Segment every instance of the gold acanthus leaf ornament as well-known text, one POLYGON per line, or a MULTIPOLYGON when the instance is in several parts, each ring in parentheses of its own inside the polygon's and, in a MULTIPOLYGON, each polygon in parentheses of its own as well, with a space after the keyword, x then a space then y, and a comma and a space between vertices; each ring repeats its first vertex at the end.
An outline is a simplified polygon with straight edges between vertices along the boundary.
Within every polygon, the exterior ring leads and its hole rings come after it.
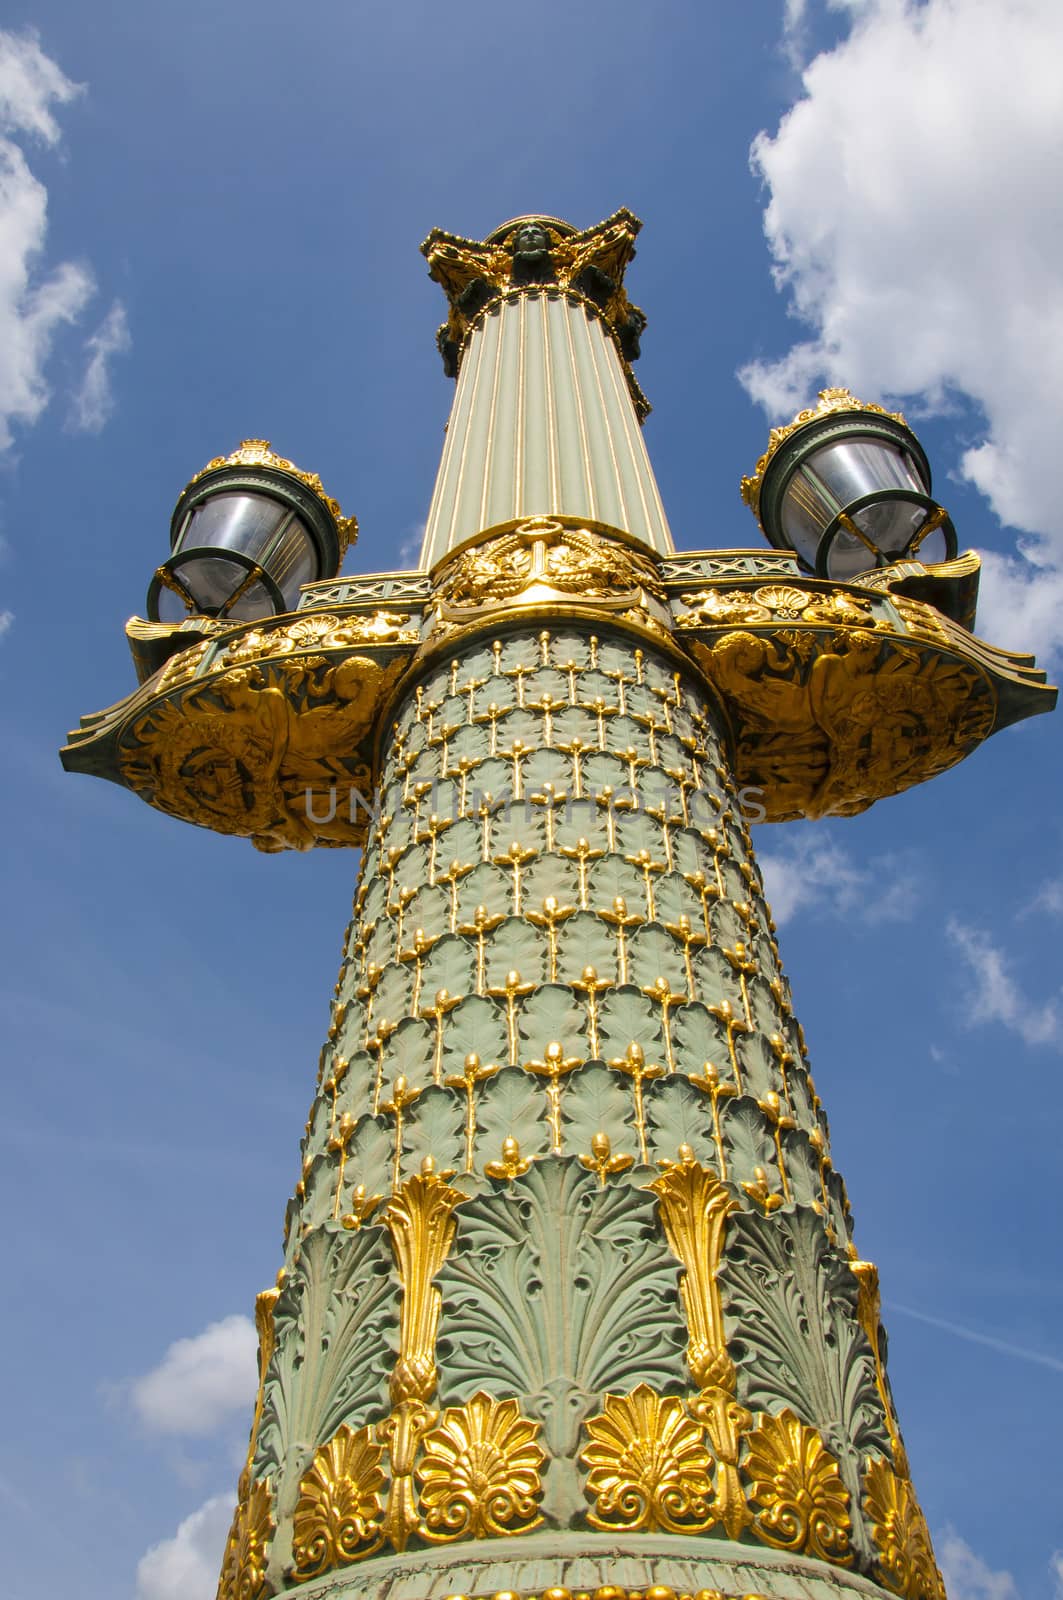
POLYGON ((428 1402, 436 1385, 435 1342, 442 1299, 432 1280, 443 1265, 453 1242, 456 1226, 453 1210, 466 1197, 435 1171, 424 1171, 406 1180, 387 1206, 384 1215, 403 1287, 400 1326, 400 1354, 390 1381, 393 1403, 414 1400, 428 1402))
POLYGON ((272 1514, 271 1493, 269 1480, 251 1481, 246 1469, 241 1476, 238 1503, 228 1537, 215 1600, 260 1600, 268 1591, 265 1576, 267 1554, 275 1524, 272 1514))
POLYGON ((294 1576, 299 1582, 362 1558, 379 1549, 383 1541, 380 1517, 384 1505, 380 1493, 384 1483, 381 1448, 370 1427, 354 1430, 345 1424, 327 1444, 318 1449, 308 1472, 303 1476, 293 1521, 294 1576))
POLYGON ((657 1196, 663 1226, 670 1249, 685 1266, 679 1285, 688 1327, 688 1366, 699 1393, 690 1400, 690 1411, 704 1427, 716 1459, 716 1487, 712 1505, 713 1516, 735 1540, 751 1519, 738 1473, 738 1458, 742 1434, 752 1421, 751 1413, 736 1400, 736 1370, 727 1348, 717 1276, 724 1251, 727 1220, 739 1203, 715 1174, 690 1155, 671 1165, 649 1186, 657 1196))
POLYGON ((679 1284, 689 1331, 688 1360, 692 1377, 699 1390, 716 1384, 733 1391, 735 1376, 734 1365, 727 1351, 716 1273, 722 1260, 727 1219, 739 1204, 713 1172, 692 1158, 673 1164, 649 1186, 656 1195, 668 1244, 685 1269, 679 1284))
POLYGON ((587 1513, 591 1525, 602 1530, 663 1531, 680 1534, 708 1531, 716 1519, 712 1506, 712 1458, 706 1446, 703 1428, 687 1414, 680 1398, 660 1396, 643 1383, 627 1396, 605 1394, 602 1412, 584 1424, 591 1441, 581 1450, 580 1459, 588 1468, 587 1492, 594 1497, 594 1509, 587 1513))
POLYGON ((945 1586, 935 1561, 927 1524, 909 1480, 895 1472, 884 1458, 871 1460, 864 1477, 864 1508, 878 1553, 881 1580, 889 1590, 907 1600, 946 1600, 945 1586))
POLYGON ((527 1533, 542 1523, 537 1509, 542 1491, 540 1472, 546 1457, 537 1440, 540 1424, 523 1417, 516 1399, 496 1400, 479 1391, 465 1406, 446 1409, 422 1441, 423 1453, 416 1470, 424 1516, 422 1535, 432 1542, 527 1533))
POLYGON ((226 467, 242 466, 264 468, 285 473, 295 478, 320 499, 334 520, 339 538, 341 560, 348 547, 356 541, 358 530, 357 517, 344 517, 338 502, 327 494, 318 475, 301 469, 288 459, 280 456, 273 451, 267 439, 246 439, 228 456, 215 457, 189 481, 189 488, 210 472, 226 467))
POLYGON ((802 1422, 788 1409, 775 1416, 759 1415, 756 1428, 748 1434, 744 1471, 750 1483, 750 1500, 756 1509, 752 1525, 754 1533, 766 1544, 844 1566, 851 1565, 849 1495, 841 1480, 838 1464, 826 1448, 818 1432, 802 1422))

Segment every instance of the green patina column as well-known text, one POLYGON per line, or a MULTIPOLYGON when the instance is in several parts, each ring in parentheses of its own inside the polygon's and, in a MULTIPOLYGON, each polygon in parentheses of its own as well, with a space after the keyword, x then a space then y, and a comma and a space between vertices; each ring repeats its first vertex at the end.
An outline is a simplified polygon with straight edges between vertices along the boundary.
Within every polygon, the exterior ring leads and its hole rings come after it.
POLYGON ((999 726, 1052 705, 1031 663, 974 640, 952 613, 970 590, 970 561, 845 584, 807 577, 786 552, 675 552, 638 426, 647 406, 629 369, 645 321, 622 287, 638 223, 624 211, 584 234, 546 217, 509 223, 482 243, 434 233, 424 248, 450 304, 439 347, 458 388, 418 573, 331 580, 306 587, 297 613, 249 626, 206 622, 122 705, 85 723, 66 760, 126 784, 162 810, 275 847, 362 843, 362 864, 276 1287, 259 1297, 261 1385, 219 1595, 440 1600, 445 1596, 768 1597, 783 1600, 890 1594, 940 1600, 944 1591, 913 1489, 885 1372, 875 1267, 861 1260, 752 850, 747 820, 851 813, 952 765, 999 726))

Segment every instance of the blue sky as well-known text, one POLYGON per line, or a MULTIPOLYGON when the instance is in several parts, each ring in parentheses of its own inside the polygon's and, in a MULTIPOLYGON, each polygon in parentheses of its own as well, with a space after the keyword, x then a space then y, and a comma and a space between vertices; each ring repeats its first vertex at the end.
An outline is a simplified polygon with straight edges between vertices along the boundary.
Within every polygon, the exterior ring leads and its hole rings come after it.
MULTIPOLYGON (((354 880, 353 856, 271 857, 158 816, 118 789, 62 774, 55 751, 80 714, 112 704, 134 684, 122 630, 165 552, 173 501, 206 460, 255 434, 314 471, 363 526, 352 568, 391 569, 423 526, 450 399, 432 339, 443 305, 416 247, 432 225, 479 237, 507 216, 539 208, 586 226, 626 203, 647 223, 627 284, 650 318, 638 375, 654 406, 646 436, 679 547, 756 546, 760 536, 737 494, 775 416, 830 380, 900 403, 916 423, 963 544, 988 551, 981 632, 1063 662, 1063 544, 1056 489, 1063 331, 1058 183, 1060 18, 1050 0, 712 4, 709 0, 444 7, 412 2, 161 6, 40 0, 0 34, 0 656, 5 867, 0 994, 9 1103, 1 1130, 9 1228, 0 1473, 7 1600, 69 1590, 91 1600, 197 1600, 209 1594, 250 1416, 253 1294, 271 1283, 354 880)), ((880 1265, 894 1384, 917 1485, 959 1600, 1035 1600, 1062 1583, 1063 1513, 1056 1446, 1062 1387, 1058 1091, 1063 1033, 1059 945, 1063 907, 1059 727, 1048 717, 1001 734, 956 771, 845 823, 757 830, 790 972, 864 1253, 880 1265)))

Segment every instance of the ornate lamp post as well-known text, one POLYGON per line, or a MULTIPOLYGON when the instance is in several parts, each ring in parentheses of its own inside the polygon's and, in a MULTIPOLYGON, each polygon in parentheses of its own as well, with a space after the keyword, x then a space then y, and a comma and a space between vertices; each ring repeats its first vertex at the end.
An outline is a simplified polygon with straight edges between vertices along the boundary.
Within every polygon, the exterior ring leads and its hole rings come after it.
POLYGON ((950 560, 957 555, 956 535, 946 511, 930 497, 931 473, 924 451, 902 417, 856 400, 844 388, 822 390, 817 407, 800 412, 790 425, 772 430, 769 447, 752 476, 742 479, 742 493, 772 545, 795 552, 803 569, 822 577, 846 580, 901 559, 917 557, 930 565, 950 560))
POLYGON ((130 625, 141 688, 74 734, 63 761, 121 783, 167 813, 273 848, 360 845, 361 869, 276 1287, 258 1296, 261 1383, 219 1595, 541 1598, 943 1596, 886 1380, 875 1267, 860 1257, 752 850, 741 797, 752 787, 767 819, 851 814, 955 764, 997 729, 1055 704, 1041 672, 969 634, 976 562, 921 560, 955 553, 919 447, 900 420, 832 393, 773 446, 750 490, 776 551, 675 551, 638 424, 648 407, 630 369, 645 320, 623 288, 639 222, 625 210, 583 233, 550 217, 518 218, 479 243, 435 231, 423 247, 450 309, 438 343, 456 392, 418 572, 335 578, 321 505, 295 500, 288 478, 204 478, 181 498, 170 576, 205 616, 130 625), (223 503, 267 488, 271 527, 223 503), (214 550, 239 554, 223 597, 214 550), (323 576, 292 594, 313 546, 323 576))

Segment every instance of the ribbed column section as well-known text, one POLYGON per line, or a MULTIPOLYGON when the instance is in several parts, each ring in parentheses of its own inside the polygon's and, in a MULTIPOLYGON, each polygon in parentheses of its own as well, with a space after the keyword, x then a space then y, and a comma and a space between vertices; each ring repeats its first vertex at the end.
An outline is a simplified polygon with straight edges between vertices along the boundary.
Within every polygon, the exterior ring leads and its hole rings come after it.
POLYGON ((432 569, 449 551, 487 528, 525 517, 560 514, 583 517, 620 529, 662 554, 675 548, 617 350, 600 320, 579 300, 545 289, 515 294, 492 305, 471 337, 459 374, 453 410, 427 523, 421 566, 432 569))

